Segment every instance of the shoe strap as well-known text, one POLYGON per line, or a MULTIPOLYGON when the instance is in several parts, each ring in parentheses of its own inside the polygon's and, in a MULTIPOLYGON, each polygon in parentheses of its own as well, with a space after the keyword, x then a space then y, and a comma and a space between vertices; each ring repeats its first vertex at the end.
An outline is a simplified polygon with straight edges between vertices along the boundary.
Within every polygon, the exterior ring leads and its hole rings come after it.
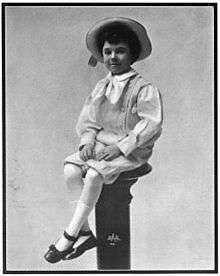
POLYGON ((93 235, 92 231, 90 230, 86 231, 80 230, 79 235, 82 236, 86 236, 93 235))
POLYGON ((66 239, 70 241, 77 242, 75 241, 79 238, 69 235, 65 230, 63 234, 66 239))

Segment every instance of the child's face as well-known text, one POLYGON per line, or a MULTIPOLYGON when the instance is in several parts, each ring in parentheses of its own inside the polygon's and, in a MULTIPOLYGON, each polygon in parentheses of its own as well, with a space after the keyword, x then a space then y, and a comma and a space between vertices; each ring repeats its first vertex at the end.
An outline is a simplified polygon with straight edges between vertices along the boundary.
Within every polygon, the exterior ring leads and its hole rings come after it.
POLYGON ((105 42, 103 46, 103 51, 102 49, 104 63, 107 69, 114 75, 118 75, 126 72, 130 70, 131 60, 131 55, 129 47, 127 43, 121 42, 117 44, 112 44, 106 41, 105 42))

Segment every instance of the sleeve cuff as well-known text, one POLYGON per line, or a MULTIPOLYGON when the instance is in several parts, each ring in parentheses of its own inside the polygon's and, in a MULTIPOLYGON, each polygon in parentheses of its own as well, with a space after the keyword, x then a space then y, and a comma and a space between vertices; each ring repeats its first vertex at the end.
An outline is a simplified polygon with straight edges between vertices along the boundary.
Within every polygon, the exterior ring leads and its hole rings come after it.
POLYGON ((137 147, 137 139, 136 135, 132 132, 130 132, 130 134, 126 137, 120 141, 116 143, 116 145, 120 150, 126 157, 137 147))
POLYGON ((92 132, 86 132, 82 134, 81 139, 79 145, 79 149, 83 149, 81 148, 86 144, 90 143, 94 144, 95 142, 96 133, 92 132))

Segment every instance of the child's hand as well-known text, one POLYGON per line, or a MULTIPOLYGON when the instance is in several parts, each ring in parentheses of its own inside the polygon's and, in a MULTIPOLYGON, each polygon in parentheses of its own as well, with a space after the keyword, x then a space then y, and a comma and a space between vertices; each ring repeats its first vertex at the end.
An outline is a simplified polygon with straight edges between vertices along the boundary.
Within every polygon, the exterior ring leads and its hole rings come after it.
POLYGON ((92 143, 88 143, 87 145, 86 143, 80 152, 80 158, 84 161, 86 161, 90 159, 94 158, 94 145, 92 143))
POLYGON ((110 161, 116 158, 121 155, 121 152, 119 148, 115 145, 109 145, 111 146, 107 146, 96 154, 96 159, 99 161, 103 159, 107 161, 110 161))

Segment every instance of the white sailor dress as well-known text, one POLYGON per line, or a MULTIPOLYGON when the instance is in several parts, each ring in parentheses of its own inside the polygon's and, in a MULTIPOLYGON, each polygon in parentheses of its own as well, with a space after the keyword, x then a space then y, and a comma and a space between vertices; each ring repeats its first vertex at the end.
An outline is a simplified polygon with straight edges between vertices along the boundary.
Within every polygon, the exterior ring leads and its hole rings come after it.
POLYGON ((155 142, 161 134, 163 117, 162 112, 162 102, 159 90, 155 86, 145 81, 133 68, 127 73, 120 75, 112 76, 110 72, 107 77, 98 82, 92 93, 87 97, 77 123, 76 130, 80 138, 79 150, 87 143, 93 143, 95 147, 94 149, 95 153, 107 146, 107 145, 116 144, 123 154, 111 161, 90 159, 85 162, 80 157, 79 151, 67 157, 64 161, 64 164, 70 163, 80 166, 85 173, 89 168, 93 168, 102 175, 105 184, 110 184, 114 182, 121 172, 134 169, 146 163, 152 154, 152 150, 155 142))

